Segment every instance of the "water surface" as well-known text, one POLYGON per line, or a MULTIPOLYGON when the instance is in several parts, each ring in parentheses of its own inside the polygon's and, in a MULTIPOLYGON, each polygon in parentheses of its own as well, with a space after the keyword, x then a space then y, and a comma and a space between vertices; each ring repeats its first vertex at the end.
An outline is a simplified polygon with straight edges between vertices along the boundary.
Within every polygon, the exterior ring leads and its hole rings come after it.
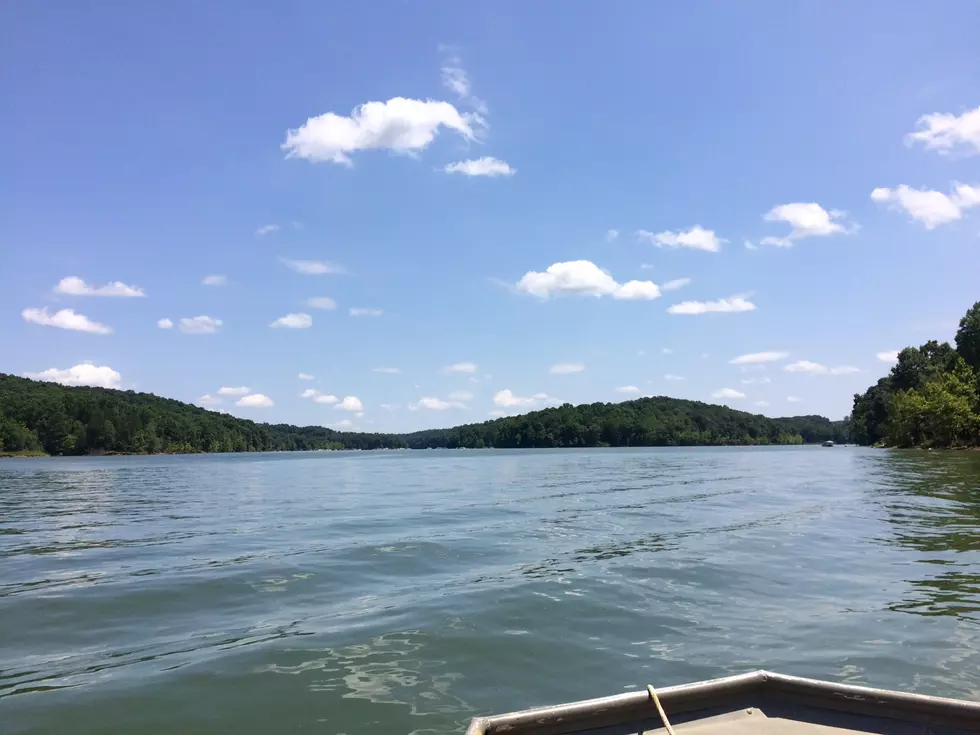
POLYGON ((769 448, 466 451, 276 454, 17 460, 0 462, 0 733, 347 733, 446 733, 460 731, 471 716, 738 673, 764 667, 786 673, 980 700, 980 454, 779 447, 769 448))

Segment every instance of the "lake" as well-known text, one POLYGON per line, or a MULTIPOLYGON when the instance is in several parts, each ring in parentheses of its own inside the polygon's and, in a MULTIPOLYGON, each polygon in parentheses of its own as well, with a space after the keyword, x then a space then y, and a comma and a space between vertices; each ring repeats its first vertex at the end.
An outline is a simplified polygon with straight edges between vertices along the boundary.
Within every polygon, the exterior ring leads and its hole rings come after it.
POLYGON ((790 674, 980 700, 980 453, 772 447, 744 448, 453 451, 220 455, 14 460, 0 462, 0 733, 273 733, 294 731, 355 734, 460 732, 472 716, 768 668, 790 674))

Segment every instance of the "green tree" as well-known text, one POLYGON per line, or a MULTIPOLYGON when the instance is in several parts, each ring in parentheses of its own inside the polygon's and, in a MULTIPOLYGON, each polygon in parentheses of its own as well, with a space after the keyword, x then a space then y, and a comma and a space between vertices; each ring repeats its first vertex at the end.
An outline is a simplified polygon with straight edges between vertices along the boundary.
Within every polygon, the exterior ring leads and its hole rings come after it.
POLYGON ((960 321, 955 339, 956 349, 959 354, 976 373, 980 376, 980 301, 971 307, 960 321))

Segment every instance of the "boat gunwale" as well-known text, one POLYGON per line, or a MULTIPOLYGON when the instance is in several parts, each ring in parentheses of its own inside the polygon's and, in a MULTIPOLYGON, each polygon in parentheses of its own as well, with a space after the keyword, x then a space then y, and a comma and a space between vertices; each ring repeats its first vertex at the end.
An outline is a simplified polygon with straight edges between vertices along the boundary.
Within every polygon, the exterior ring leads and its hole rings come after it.
MULTIPOLYGON (((973 726, 968 729, 980 730, 980 702, 976 702, 811 679, 758 670, 749 673, 667 687, 656 690, 665 708, 679 714, 722 703, 727 699, 752 694, 772 694, 806 699, 809 706, 896 720, 906 719, 962 727, 965 721, 973 726)), ((621 718, 607 724, 625 724, 640 718, 657 717, 648 692, 644 690, 561 704, 534 708, 472 719, 465 735, 482 735, 519 730, 531 726, 550 728, 568 726, 564 732, 575 732, 575 722, 581 721, 586 729, 596 726, 595 719, 621 718)))

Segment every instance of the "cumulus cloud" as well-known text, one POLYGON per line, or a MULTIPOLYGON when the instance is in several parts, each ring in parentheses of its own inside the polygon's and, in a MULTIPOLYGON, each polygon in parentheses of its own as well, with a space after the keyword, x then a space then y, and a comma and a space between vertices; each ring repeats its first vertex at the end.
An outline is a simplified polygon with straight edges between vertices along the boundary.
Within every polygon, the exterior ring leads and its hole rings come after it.
POLYGON ((838 233, 845 233, 852 229, 845 225, 843 212, 836 210, 827 211, 817 203, 797 203, 779 205, 771 209, 763 218, 770 222, 785 222, 791 226, 791 231, 788 235, 781 237, 769 236, 762 239, 760 244, 791 247, 795 242, 808 237, 832 235, 838 233))
POLYGON ((447 173, 457 173, 472 177, 479 176, 491 177, 510 176, 516 174, 516 169, 512 168, 507 162, 493 157, 486 156, 478 159, 460 161, 448 164, 443 170, 447 173))
POLYGON ((658 286, 652 282, 632 280, 622 284, 616 282, 608 273, 589 261, 581 260, 554 263, 544 272, 528 271, 517 284, 515 288, 545 300, 553 295, 580 295, 600 297, 609 296, 621 300, 650 300, 659 297, 660 293, 658 286))
POLYGON ((373 101, 355 107, 348 117, 329 112, 309 119, 300 127, 288 130, 285 142, 281 146, 288 158, 301 158, 314 162, 327 162, 352 166, 351 154, 364 150, 385 149, 404 154, 418 154, 434 140, 442 128, 454 131, 466 140, 474 140, 477 136, 473 125, 479 123, 478 115, 462 114, 450 103, 444 101, 411 99, 396 97, 385 102, 373 101))
POLYGON ((372 372, 383 374, 402 374, 403 371, 399 368, 395 367, 381 367, 377 368, 372 368, 372 372))
POLYGON ((313 321, 311 315, 304 313, 289 313, 277 319, 268 326, 275 328, 286 328, 299 329, 312 327, 313 321))
POLYGON ((162 318, 157 321, 157 326, 162 329, 171 329, 174 325, 172 321, 168 318, 162 318))
POLYGON ((62 294, 78 296, 130 297, 146 297, 145 292, 139 287, 131 286, 119 281, 111 282, 103 286, 96 287, 88 284, 81 278, 74 276, 62 278, 55 287, 55 291, 62 294))
POLYGON ((551 400, 547 394, 543 393, 538 393, 528 397, 523 397, 516 395, 509 389, 504 389, 494 394, 493 399, 493 403, 498 406, 506 408, 510 408, 531 407, 551 400))
POLYGON ((410 410, 423 409, 441 411, 456 408, 465 408, 464 404, 458 401, 445 401, 435 397, 423 397, 415 404, 409 406, 410 410))
POLYGON ((363 411, 363 403, 355 396, 349 396, 344 396, 343 400, 334 408, 345 410, 351 412, 358 412, 363 411))
POLYGON ((337 305, 335 301, 328 297, 312 297, 307 300, 307 305, 312 308, 327 310, 331 310, 335 309, 337 305))
POLYGON ((716 398, 735 399, 741 399, 745 398, 745 394, 737 390, 730 388, 724 388, 711 393, 712 397, 716 398))
POLYGON ((336 404, 339 400, 336 396, 323 393, 316 389, 310 388, 304 390, 300 395, 300 397, 310 399, 317 403, 326 404, 336 404))
POLYGON ((207 406, 208 405, 219 405, 222 403, 222 399, 209 394, 205 394, 197 399, 197 403, 207 406))
POLYGON ((665 283, 660 286, 661 290, 665 291, 669 291, 678 289, 688 285, 692 282, 692 279, 684 277, 672 280, 665 283))
POLYGON ((184 332, 190 334, 206 334, 215 333, 223 324, 222 320, 204 315, 194 317, 179 319, 179 328, 184 332))
POLYGON ((227 284, 227 276, 215 274, 206 276, 201 280, 202 284, 208 286, 222 286, 227 284))
POLYGON ((235 405, 241 407, 271 407, 275 404, 272 399, 262 394, 252 394, 244 396, 237 401, 235 405))
POLYGON ((311 260, 299 260, 283 258, 280 260, 290 269, 302 274, 307 275, 342 274, 346 272, 343 266, 338 264, 327 261, 311 260))
POLYGON ((788 372, 809 374, 813 375, 826 374, 829 369, 823 365, 813 362, 805 360, 801 360, 784 366, 784 370, 788 372))
POLYGON ((21 313, 22 318, 27 322, 70 330, 86 332, 96 334, 110 334, 114 330, 106 325, 91 320, 86 316, 76 313, 71 309, 62 309, 52 315, 48 313, 47 307, 41 309, 33 308, 26 308, 21 313))
POLYGON ((672 314, 689 315, 698 315, 708 313, 732 313, 752 311, 756 309, 755 305, 742 296, 734 296, 729 298, 712 301, 686 301, 670 306, 667 311, 672 314))
POLYGON ((895 188, 875 188, 871 194, 871 199, 878 203, 886 204, 895 209, 905 211, 912 219, 921 223, 928 231, 940 225, 961 219, 967 210, 980 204, 980 186, 971 186, 953 182, 953 193, 949 195, 935 190, 915 189, 903 184, 895 188))
POLYGON ((268 224, 258 227, 255 232, 255 235, 260 237, 268 234, 276 232, 280 230, 280 226, 276 224, 268 224))
POLYGON ((310 381, 315 380, 315 376, 311 374, 300 372, 297 377, 300 380, 310 381))
POLYGON ((572 374, 581 372, 585 370, 585 365, 581 363, 559 363, 551 366, 549 373, 557 375, 572 374))
POLYGON ((907 146, 922 143, 926 149, 936 150, 942 154, 948 154, 959 146, 966 148, 968 153, 980 153, 980 106, 958 116, 950 113, 935 113, 923 115, 916 123, 917 130, 908 134, 905 139, 907 146))
POLYGON ((665 231, 658 233, 640 229, 635 233, 638 240, 647 242, 658 247, 679 248, 686 248, 711 252, 718 252, 723 244, 728 241, 718 237, 714 231, 705 229, 699 225, 695 226, 685 231, 665 231))
POLYGON ((109 367, 84 363, 65 369, 53 368, 34 373, 30 372, 24 373, 24 377, 42 381, 53 382, 68 386, 86 386, 118 389, 121 385, 121 374, 109 367))
POLYGON ((626 385, 624 386, 619 386, 614 389, 616 393, 633 394, 640 392, 639 388, 633 385, 626 385))
POLYGON ((231 387, 223 386, 216 392, 221 396, 243 396, 249 394, 249 388, 244 386, 231 387))
POLYGON ((750 365, 761 364, 783 360, 788 356, 788 352, 776 351, 770 351, 766 352, 752 353, 742 355, 729 360, 729 364, 736 365, 750 365))
POLYGON ((463 362, 443 367, 441 372, 450 373, 472 374, 477 371, 478 367, 475 363, 469 362, 463 362))
POLYGON ((620 234, 619 230, 610 228, 606 231, 605 238, 606 242, 613 242, 617 240, 620 234))
POLYGON ((899 350, 889 350, 876 353, 876 358, 880 361, 888 363, 896 363, 898 359, 899 350))
POLYGON ((668 381, 682 381, 686 379, 685 377, 679 375, 671 374, 665 374, 664 379, 668 381))
POLYGON ((383 309, 377 308, 355 307, 351 307, 349 310, 349 315, 353 317, 360 317, 364 316, 371 317, 377 317, 383 314, 383 309))
POLYGON ((786 400, 791 403, 797 403, 801 401, 802 400, 798 397, 794 396, 788 396, 787 395, 786 400))

